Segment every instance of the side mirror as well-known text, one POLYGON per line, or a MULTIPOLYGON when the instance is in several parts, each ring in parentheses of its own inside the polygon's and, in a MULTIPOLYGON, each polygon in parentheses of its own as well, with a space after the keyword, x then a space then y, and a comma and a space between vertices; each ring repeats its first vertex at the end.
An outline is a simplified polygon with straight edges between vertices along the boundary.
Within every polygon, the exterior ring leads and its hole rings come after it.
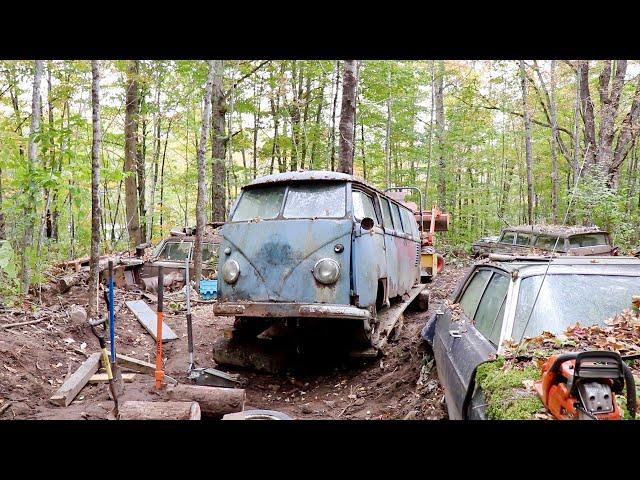
POLYGON ((361 228, 367 231, 372 229, 374 225, 374 221, 371 217, 366 217, 361 220, 361 228))

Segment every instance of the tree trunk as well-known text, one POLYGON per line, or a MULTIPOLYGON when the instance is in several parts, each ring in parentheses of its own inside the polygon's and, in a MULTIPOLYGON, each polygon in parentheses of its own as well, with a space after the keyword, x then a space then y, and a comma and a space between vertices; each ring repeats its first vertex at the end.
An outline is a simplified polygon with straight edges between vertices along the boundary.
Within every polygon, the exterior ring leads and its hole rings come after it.
POLYGON ((445 66, 443 60, 438 60, 438 71, 436 75, 435 100, 436 126, 436 139, 438 147, 438 193, 439 207, 445 209, 447 205, 446 184, 446 172, 447 168, 444 147, 444 124, 445 120, 444 113, 444 84, 445 66))
POLYGON ((339 128, 340 138, 339 171, 344 173, 353 174, 354 138, 354 123, 356 104, 356 89, 357 85, 356 68, 356 60, 344 60, 344 69, 341 112, 339 128))
POLYGON ((214 72, 212 88, 212 121, 213 125, 212 152, 212 183, 211 188, 212 210, 212 222, 222 222, 226 220, 226 195, 225 188, 226 170, 225 163, 227 138, 225 135, 225 121, 226 107, 223 89, 223 81, 224 65, 222 60, 213 60, 213 66, 214 72))
MULTIPOLYGON (((35 220, 36 190, 35 186, 30 182, 26 188, 27 200, 24 205, 24 214, 25 228, 23 236, 23 248, 21 260, 22 284, 22 292, 25 297, 28 293, 31 277, 31 271, 29 263, 29 251, 31 250, 35 220)), ((36 136, 40 132, 41 108, 40 87, 43 71, 43 60, 36 60, 34 66, 34 75, 32 95, 32 110, 30 131, 27 156, 27 167, 30 179, 37 160, 38 148, 36 142, 36 136)))
POLYGON ((139 215, 138 193, 136 184, 137 166, 137 122, 138 100, 138 84, 137 80, 138 70, 138 61, 134 60, 129 62, 126 98, 125 123, 124 129, 125 137, 125 173, 129 175, 125 178, 125 201, 127 228, 131 244, 136 245, 142 243, 139 215))
POLYGON ((147 210, 146 230, 147 236, 147 242, 151 242, 153 235, 153 219, 155 207, 155 196, 157 184, 159 168, 159 164, 161 144, 161 107, 160 98, 161 88, 160 90, 161 81, 159 77, 156 87, 156 111, 154 114, 154 144, 153 167, 153 172, 150 196, 150 201, 147 210))
POLYGON ((340 69, 340 62, 336 60, 335 86, 333 102, 332 115, 330 138, 330 143, 331 147, 330 152, 330 167, 331 171, 335 171, 335 121, 337 106, 338 91, 339 87, 340 69))
MULTIPOLYGON (((137 140, 136 157, 137 186, 138 194, 138 211, 140 222, 140 235, 142 243, 146 240, 147 236, 146 205, 146 152, 147 122, 146 115, 140 115, 145 109, 146 102, 147 88, 143 87, 139 91, 136 115, 136 118, 142 118, 142 130, 141 141, 137 140)), ((138 131, 136 128, 136 136, 138 136, 138 131)))
MULTIPOLYGON (((385 146, 384 152, 385 154, 385 187, 389 189, 391 181, 390 179, 391 175, 391 138, 392 116, 392 100, 389 93, 386 99, 386 123, 385 146)), ((390 89, 391 85, 390 73, 387 74, 387 88, 390 89)))
POLYGON ((102 137, 100 121, 100 77, 99 64, 97 60, 91 60, 92 78, 92 143, 91 160, 92 170, 91 193, 92 200, 91 217, 92 221, 91 236, 90 261, 89 288, 88 316, 92 319, 96 319, 98 314, 97 307, 98 296, 100 231, 100 218, 101 214, 99 193, 100 179, 100 154, 102 137))
POLYGON ((256 86, 257 80, 254 84, 254 95, 255 101, 254 108, 254 112, 253 147, 253 179, 257 178, 257 162, 258 140, 258 133, 260 122, 260 113, 261 115, 260 106, 261 102, 260 102, 263 89, 263 83, 260 79, 260 87, 258 90, 256 86))
POLYGON ((202 275, 202 255, 203 236, 206 224, 205 205, 206 192, 205 169, 205 160, 206 148, 209 136, 209 130, 211 121, 212 93, 214 81, 214 77, 218 75, 216 61, 209 61, 209 70, 204 93, 204 99, 201 132, 197 155, 198 165, 198 185, 196 205, 196 236, 194 246, 194 255, 193 260, 194 264, 193 273, 193 277, 196 282, 196 287, 199 291, 200 280, 202 275))
POLYGON ((535 197, 533 181, 533 157, 532 150, 531 127, 529 114, 527 90, 527 80, 525 72, 525 65, 523 60, 520 60, 519 65, 521 81, 522 94, 523 114, 525 134, 525 149, 527 172, 527 220, 529 224, 534 224, 534 207, 535 197))

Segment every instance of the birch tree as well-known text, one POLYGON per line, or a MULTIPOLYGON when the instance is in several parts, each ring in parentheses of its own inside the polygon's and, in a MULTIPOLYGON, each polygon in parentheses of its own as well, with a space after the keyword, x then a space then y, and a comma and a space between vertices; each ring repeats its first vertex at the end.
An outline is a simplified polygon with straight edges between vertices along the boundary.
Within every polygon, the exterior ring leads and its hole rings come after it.
POLYGON ((339 128, 340 138, 339 171, 344 173, 353 174, 354 140, 354 126, 356 103, 356 89, 357 85, 356 64, 356 60, 344 60, 344 69, 341 112, 339 128))
POLYGON ((22 293, 26 296, 28 292, 31 280, 31 271, 29 254, 28 253, 31 249, 36 214, 35 209, 37 188, 32 177, 32 173, 36 166, 38 151, 38 147, 36 138, 40 131, 41 113, 41 101, 40 90, 43 71, 43 60, 36 60, 34 63, 34 69, 31 112, 31 120, 27 156, 27 167, 29 183, 26 189, 26 194, 27 200, 24 205, 24 213, 25 227, 23 237, 23 251, 21 259, 22 263, 21 267, 22 277, 22 293))
POLYGON ((127 175, 125 179, 125 202, 127 229, 129 234, 130 242, 133 246, 140 244, 142 240, 139 217, 139 210, 137 183, 136 181, 137 173, 137 130, 138 94, 138 83, 137 79, 138 71, 138 61, 129 61, 127 76, 127 83, 124 132, 125 136, 125 151, 124 170, 127 175))
POLYGON ((97 307, 99 274, 100 236, 100 222, 101 212, 99 192, 100 182, 100 156, 102 137, 100 121, 100 76, 99 63, 96 59, 91 61, 92 79, 92 118, 91 183, 91 236, 90 259, 89 288, 88 318, 94 319, 98 316, 97 307))
POLYGON ((200 139, 198 146, 197 156, 198 166, 198 184, 196 206, 196 236, 195 240, 193 262, 194 262, 193 275, 196 282, 196 287, 199 291, 199 282, 202 275, 202 260, 203 236, 206 225, 205 204, 206 193, 205 172, 205 160, 206 148, 208 141, 211 118, 212 94, 213 85, 216 72, 216 61, 209 61, 209 68, 207 80, 204 93, 202 121, 200 139))
POLYGON ((525 150, 527 185, 527 223, 534 223, 534 207, 535 197, 533 179, 533 158, 531 132, 531 124, 528 103, 527 79, 525 71, 525 64, 523 60, 519 60, 519 66, 522 94, 523 119, 525 138, 525 150))

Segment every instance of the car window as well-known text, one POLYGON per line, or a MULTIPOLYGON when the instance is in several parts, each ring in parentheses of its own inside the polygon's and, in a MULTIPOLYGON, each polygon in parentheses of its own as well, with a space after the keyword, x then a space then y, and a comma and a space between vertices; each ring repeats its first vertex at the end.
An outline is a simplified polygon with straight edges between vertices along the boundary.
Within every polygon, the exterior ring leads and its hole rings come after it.
POLYGON ((398 205, 392 202, 391 203, 391 208, 395 230, 398 232, 404 232, 404 231, 400 218, 400 213, 398 205))
POLYGON ((415 231, 415 221, 412 221, 412 215, 408 210, 404 208, 400 208, 401 215, 403 224, 406 232, 412 235, 417 238, 418 238, 415 231))
POLYGON ((373 199, 368 195, 362 191, 354 190, 353 193, 353 207, 354 215, 355 219, 360 221, 364 218, 368 217, 374 220, 375 224, 380 224, 376 214, 374 206, 373 199))
POLYGON ((601 245, 608 245, 606 234, 602 233, 596 233, 592 234, 587 234, 575 235, 570 237, 570 248, 585 247, 601 245))
POLYGON ((530 235, 532 234, 522 233, 518 233, 517 236, 515 244, 525 246, 530 245, 532 236, 530 235))
POLYGON ((553 250, 557 240, 557 246, 555 247, 556 251, 563 251, 564 247, 564 240, 557 237, 553 237, 545 235, 539 235, 535 243, 535 247, 548 250, 553 250))
POLYGON ((380 197, 380 203, 383 216, 384 224, 385 228, 393 230, 393 226, 391 212, 389 202, 386 198, 380 197))
POLYGON ((346 204, 345 200, 346 194, 346 184, 342 183, 338 184, 321 184, 312 184, 290 185, 283 214, 284 218, 331 218, 344 217, 346 213, 346 204))
POLYGON ((476 328, 492 343, 497 346, 498 344, 504 312, 502 307, 506 298, 509 282, 509 277, 498 273, 494 273, 479 303, 474 319, 476 328), (502 309, 502 313, 499 314, 502 309))
POLYGON ((466 288, 459 303, 468 318, 473 319, 475 314, 476 309, 483 292, 488 279, 491 275, 491 270, 477 270, 466 288))
POLYGON ((271 219, 276 217, 280 211, 285 191, 285 186, 272 186, 245 190, 242 194, 231 221, 245 221, 257 218, 266 219, 271 219))
POLYGON ((605 326, 604 321, 628 307, 631 298, 640 291, 640 277, 616 275, 555 274, 546 276, 543 283, 543 274, 525 278, 521 281, 518 301, 516 308, 512 338, 518 342, 523 336, 536 336, 546 331, 556 334, 562 333, 566 328, 579 322, 583 326, 600 325, 605 326))
POLYGON ((157 257, 158 260, 175 261, 182 261, 186 260, 189 254, 190 249, 193 244, 192 242, 166 242, 157 257))
POLYGON ((514 243, 515 233, 513 232, 504 232, 500 240, 498 241, 501 243, 513 244, 514 243))

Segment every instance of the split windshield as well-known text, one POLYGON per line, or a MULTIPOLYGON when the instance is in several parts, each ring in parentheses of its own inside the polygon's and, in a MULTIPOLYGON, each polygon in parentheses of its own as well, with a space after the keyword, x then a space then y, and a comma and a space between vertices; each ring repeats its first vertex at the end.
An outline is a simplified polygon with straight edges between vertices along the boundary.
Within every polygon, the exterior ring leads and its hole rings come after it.
POLYGON ((273 219, 279 216, 282 210, 282 218, 340 218, 346 215, 346 183, 333 183, 311 184, 300 183, 290 185, 284 206, 286 186, 274 186, 250 189, 244 191, 232 218, 233 222, 253 220, 258 218, 263 219, 273 219))
MULTIPOLYGON (((558 335, 567 328, 579 322, 582 326, 603 325, 605 320, 630 306, 632 296, 640 293, 640 277, 604 275, 547 275, 525 331, 524 336, 532 337, 547 331, 558 335)), ((523 330, 541 284, 543 274, 525 278, 521 281, 519 297, 516 309, 512 338, 517 341, 523 338, 523 330)))

